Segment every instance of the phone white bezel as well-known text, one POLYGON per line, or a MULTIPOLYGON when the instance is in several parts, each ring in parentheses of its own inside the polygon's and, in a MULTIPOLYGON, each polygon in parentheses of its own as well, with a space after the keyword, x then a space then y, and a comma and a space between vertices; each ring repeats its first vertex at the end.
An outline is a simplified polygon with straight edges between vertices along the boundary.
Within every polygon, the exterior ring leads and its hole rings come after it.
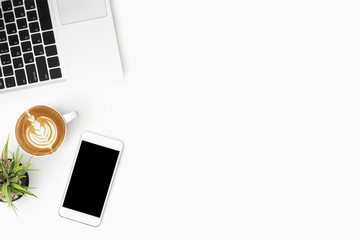
POLYGON ((93 133, 89 132, 83 132, 80 139, 75 156, 75 157, 63 196, 60 206, 59 211, 59 215, 62 217, 83 223, 91 226, 96 227, 100 225, 109 195, 113 181, 123 148, 123 144, 121 141, 113 139, 93 133), (102 146, 119 151, 119 155, 114 169, 112 177, 106 197, 102 210, 100 218, 80 212, 69 208, 63 207, 65 196, 67 192, 69 183, 72 175, 79 151, 82 141, 86 141, 97 145, 102 146))

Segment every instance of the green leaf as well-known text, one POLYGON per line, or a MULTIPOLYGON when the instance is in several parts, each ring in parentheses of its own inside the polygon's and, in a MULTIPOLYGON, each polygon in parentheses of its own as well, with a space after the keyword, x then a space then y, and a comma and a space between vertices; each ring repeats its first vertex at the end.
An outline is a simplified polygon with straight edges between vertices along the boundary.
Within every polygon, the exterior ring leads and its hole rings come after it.
POLYGON ((29 160, 28 160, 24 166, 26 166, 27 169, 30 165, 31 163, 31 161, 35 155, 32 155, 29 160))
POLYGON ((1 157, 3 161, 6 161, 8 158, 8 148, 9 138, 9 134, 7 140, 7 141, 2 152, 2 156, 1 157))
POLYGON ((19 182, 19 178, 18 177, 14 177, 10 179, 10 183, 18 183, 19 182))
POLYGON ((16 189, 21 192, 32 196, 37 197, 37 196, 33 194, 29 191, 25 189, 19 185, 15 183, 11 183, 11 188, 12 186, 15 190, 16 189))
POLYGON ((0 161, 0 168, 2 171, 2 173, 6 179, 7 178, 9 177, 8 173, 6 169, 6 166, 4 162, 0 161))
POLYGON ((17 163, 18 163, 19 157, 19 145, 16 150, 14 158, 15 158, 16 162, 17 163))
POLYGON ((9 173, 12 173, 16 163, 16 160, 14 159, 14 155, 11 157, 13 157, 10 163, 10 166, 9 173))
POLYGON ((9 183, 7 182, 3 184, 2 187, 2 192, 5 197, 9 207, 11 207, 12 203, 11 193, 9 187, 9 183))
MULTIPOLYGON (((19 166, 14 169, 13 174, 15 174, 23 168, 23 166, 19 166)), ((22 175, 21 173, 20 175, 22 175)))
POLYGON ((20 195, 21 196, 25 194, 18 191, 14 190, 12 192, 17 195, 20 195))
POLYGON ((1 191, 4 197, 5 196, 6 198, 6 186, 10 184, 6 182, 2 185, 1 190, 1 191))
POLYGON ((16 167, 20 166, 21 161, 23 157, 23 155, 21 155, 16 164, 16 167))
POLYGON ((25 174, 28 170, 27 168, 22 166, 24 168, 20 169, 19 173, 18 171, 18 176, 21 176, 25 174))

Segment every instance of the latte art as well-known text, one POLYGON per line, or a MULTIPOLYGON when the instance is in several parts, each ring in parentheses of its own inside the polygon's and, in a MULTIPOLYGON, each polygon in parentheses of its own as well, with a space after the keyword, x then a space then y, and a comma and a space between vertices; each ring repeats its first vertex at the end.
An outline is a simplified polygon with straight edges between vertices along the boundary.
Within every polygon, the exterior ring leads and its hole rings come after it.
POLYGON ((66 131, 66 127, 65 122, 62 116, 55 110, 51 108, 46 106, 39 105, 31 108, 24 112, 19 118, 17 122, 15 130, 16 138, 19 144, 22 149, 30 154, 35 154, 39 156, 49 155, 57 151, 57 150, 61 145, 65 137, 66 131))
POLYGON ((57 128, 55 124, 50 118, 42 116, 35 119, 36 118, 27 111, 28 119, 31 123, 32 124, 28 126, 26 130, 26 139, 30 145, 35 146, 33 147, 42 149, 46 148, 50 149, 51 152, 53 152, 52 147, 55 142, 57 138, 57 128))

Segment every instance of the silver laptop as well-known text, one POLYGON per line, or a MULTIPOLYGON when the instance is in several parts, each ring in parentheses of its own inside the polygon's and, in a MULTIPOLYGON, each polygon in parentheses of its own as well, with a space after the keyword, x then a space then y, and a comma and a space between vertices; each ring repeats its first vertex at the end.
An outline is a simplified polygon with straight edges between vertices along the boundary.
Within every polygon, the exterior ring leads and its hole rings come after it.
MULTIPOLYGON (((121 79, 123 75, 112 14, 109 0, 0 0, 0 93, 16 90, 41 86, 45 88, 49 83, 64 82, 72 82, 67 85, 106 84, 109 80, 114 81, 121 79)), ((49 87, 55 89, 59 87, 49 87)))

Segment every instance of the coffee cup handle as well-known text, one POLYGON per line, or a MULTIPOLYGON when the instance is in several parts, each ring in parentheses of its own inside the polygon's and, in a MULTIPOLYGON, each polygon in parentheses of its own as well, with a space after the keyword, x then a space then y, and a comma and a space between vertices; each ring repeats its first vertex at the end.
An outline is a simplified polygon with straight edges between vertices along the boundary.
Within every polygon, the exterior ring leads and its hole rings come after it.
POLYGON ((79 116, 79 115, 77 111, 74 111, 63 115, 63 119, 64 118, 66 124, 67 124, 71 121, 79 116))

